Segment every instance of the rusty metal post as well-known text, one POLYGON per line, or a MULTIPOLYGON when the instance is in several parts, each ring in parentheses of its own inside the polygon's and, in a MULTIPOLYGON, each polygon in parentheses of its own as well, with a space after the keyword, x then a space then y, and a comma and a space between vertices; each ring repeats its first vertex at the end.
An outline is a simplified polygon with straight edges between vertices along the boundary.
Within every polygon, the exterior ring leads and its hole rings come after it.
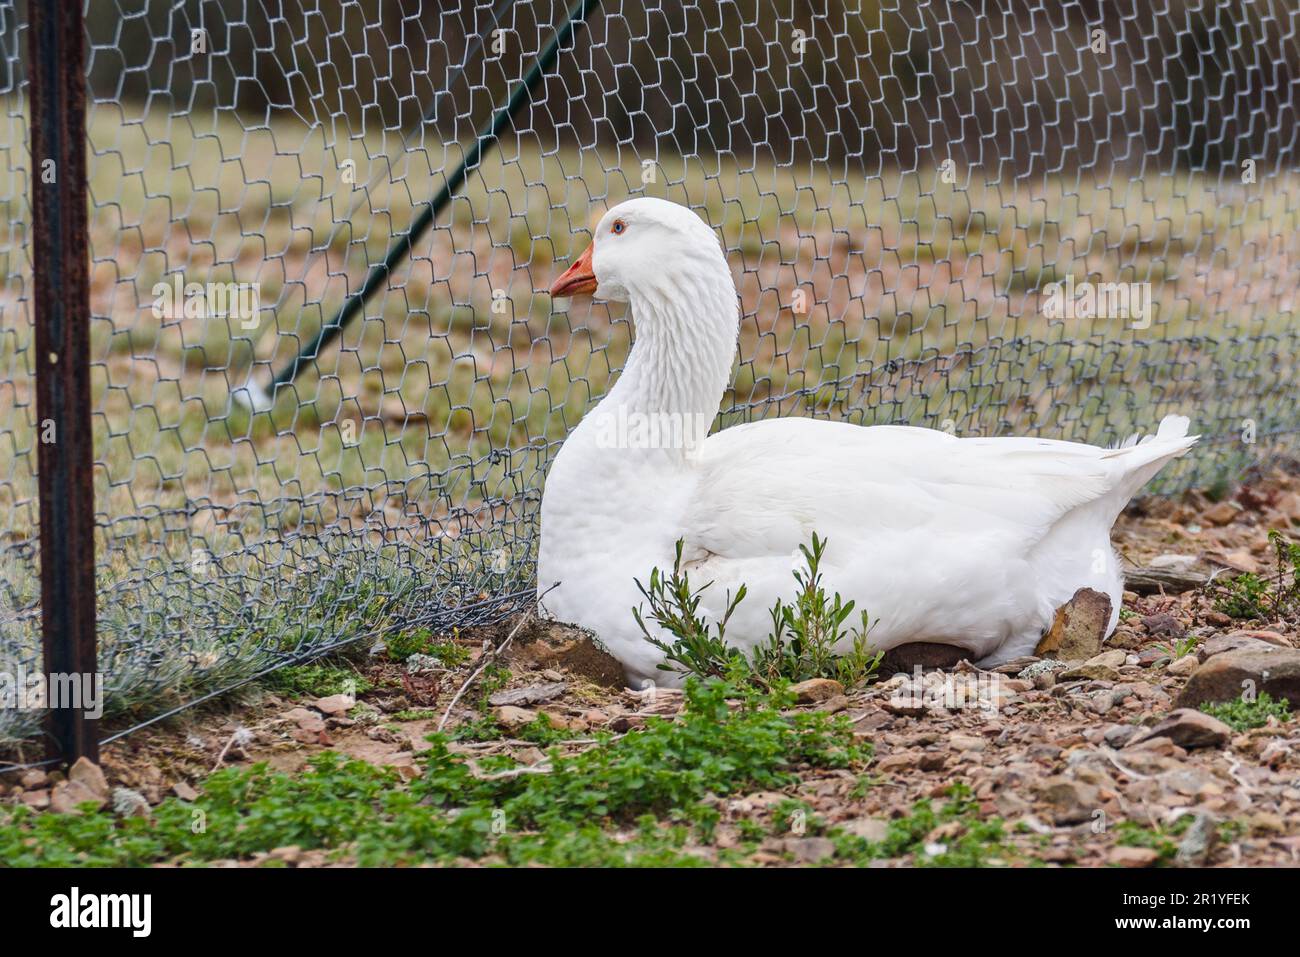
POLYGON ((85 41, 82 0, 43 0, 29 5, 29 51, 33 294, 37 404, 42 628, 44 664, 50 698, 48 756, 70 763, 83 756, 97 761, 98 743, 97 722, 88 716, 85 700, 55 700, 57 690, 98 688, 97 670, 92 421, 91 417, 89 271, 85 109, 85 41))

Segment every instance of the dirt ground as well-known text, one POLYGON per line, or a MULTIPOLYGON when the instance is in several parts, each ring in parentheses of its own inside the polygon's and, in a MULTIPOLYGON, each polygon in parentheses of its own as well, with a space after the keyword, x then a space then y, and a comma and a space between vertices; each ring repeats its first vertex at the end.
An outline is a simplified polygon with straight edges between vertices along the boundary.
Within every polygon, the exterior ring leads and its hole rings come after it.
MULTIPOLYGON (((996 853, 988 863, 1112 866, 1300 864, 1300 721, 1270 718, 1260 727, 1238 730, 1178 705, 1195 701, 1188 682, 1207 681, 1211 662, 1250 653, 1300 657, 1294 616, 1275 621, 1234 618, 1215 610, 1212 575, 1276 572, 1270 528, 1293 534, 1300 525, 1300 469, 1278 468, 1216 503, 1200 493, 1136 504, 1120 519, 1113 539, 1133 574, 1118 630, 1086 660, 1076 655, 1079 634, 1055 633, 1062 665, 1027 659, 984 673, 965 662, 923 673, 890 674, 856 692, 817 681, 802 690, 800 708, 843 712, 876 749, 866 777, 843 770, 806 772, 784 794, 756 793, 723 801, 715 846, 733 845, 744 820, 760 819, 786 798, 801 800, 826 822, 873 841, 920 799, 943 797, 955 783, 969 786, 971 813, 935 827, 922 853, 942 848, 977 820, 1001 818, 1014 854, 996 853)), ((137 733, 107 747, 103 761, 109 783, 135 789, 153 804, 174 793, 186 797, 215 768, 264 762, 291 773, 315 754, 330 749, 416 776, 426 734, 476 723, 497 733, 463 737, 451 749, 476 757, 507 753, 545 773, 546 749, 511 734, 543 712, 570 737, 548 746, 574 750, 593 746, 597 730, 628 735, 652 715, 674 715, 683 705, 679 691, 633 692, 623 687, 619 667, 575 628, 518 620, 453 637, 464 652, 455 664, 418 657, 399 664, 379 650, 350 659, 363 692, 319 697, 257 689, 137 733)), ((768 837, 750 857, 758 865, 813 863, 825 857, 819 838, 768 837)), ((0 800, 44 807, 59 781, 30 777, 25 788, 9 777, 0 786, 0 800)), ((1277 668, 1259 679, 1296 702, 1300 684, 1277 685, 1277 668)), ((299 866, 326 862, 324 851, 292 855, 299 866)), ((1075 609, 1074 632, 1087 632, 1087 607, 1075 609)), ((914 855, 876 864, 922 864, 914 855)))

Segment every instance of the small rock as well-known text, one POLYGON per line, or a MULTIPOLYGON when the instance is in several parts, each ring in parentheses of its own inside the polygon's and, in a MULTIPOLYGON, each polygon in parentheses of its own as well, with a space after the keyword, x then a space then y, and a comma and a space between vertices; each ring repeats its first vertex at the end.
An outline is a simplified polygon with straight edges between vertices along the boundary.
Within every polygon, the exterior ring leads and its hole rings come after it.
POLYGON ((1172 660, 1166 668, 1167 673, 1183 677, 1190 676, 1200 665, 1197 655, 1189 654, 1172 660))
POLYGON ((271 850, 268 854, 268 858, 288 864, 295 864, 302 858, 302 848, 296 845, 288 845, 271 850))
POLYGON ((942 752, 934 751, 925 751, 918 757, 917 766, 924 771, 938 771, 943 769, 946 765, 947 755, 942 752))
POLYGON ((121 817, 147 817, 150 812, 149 801, 140 793, 132 789, 120 787, 113 790, 111 798, 111 802, 114 813, 121 817))
POLYGON ((1117 669, 1126 665, 1127 654, 1124 650, 1114 649, 1096 655, 1084 661, 1084 667, 1090 666, 1117 669))
POLYGON ((1065 604, 1058 608, 1051 629, 1039 642, 1033 654, 1040 657, 1050 655, 1062 660, 1087 659, 1099 653, 1109 625, 1112 604, 1109 596, 1091 589, 1082 588, 1065 604))
POLYGON ((1204 703, 1230 701, 1240 696, 1245 689, 1252 688, 1256 693, 1266 692, 1276 699, 1285 698, 1293 708, 1300 708, 1300 650, 1270 646, 1268 650, 1257 649, 1228 651, 1211 657, 1192 674, 1177 701, 1178 707, 1194 708, 1204 703))
POLYGON ((1189 750, 1202 747, 1220 748, 1226 745, 1232 737, 1232 729, 1223 722, 1195 709, 1182 708, 1172 712, 1158 724, 1133 738, 1130 744, 1137 745, 1154 738, 1164 737, 1181 747, 1189 750))
POLYGON ((1213 506, 1203 513, 1205 520, 1217 526, 1229 525, 1236 517, 1239 509, 1230 502, 1224 501, 1213 506))
POLYGON ((1171 656, 1167 650, 1151 647, 1141 649, 1138 653, 1138 665, 1142 667, 1152 667, 1171 661, 1171 656))
POLYGON ((76 761, 68 771, 68 782, 82 785, 95 799, 101 799, 106 802, 110 794, 110 789, 102 770, 99 766, 83 756, 76 761))
POLYGON ((1053 776, 1038 782, 1037 789, 1038 797, 1053 806, 1054 821, 1059 825, 1076 824, 1092 819, 1100 804, 1100 790, 1095 786, 1062 776, 1053 776))
POLYGON ((1159 613, 1146 616, 1141 621, 1149 634, 1155 637, 1169 639, 1178 639, 1184 637, 1185 629, 1183 625, 1177 618, 1167 613, 1159 613))
POLYGON ((1210 658, 1230 651, 1243 650, 1251 650, 1266 651, 1273 646, 1269 643, 1247 635, 1243 631, 1224 635, 1215 635, 1199 645, 1196 650, 1196 655, 1200 661, 1204 662, 1210 658))
POLYGON ((987 742, 984 738, 971 735, 959 734, 952 734, 948 739, 950 744, 959 751, 984 751, 987 747, 987 742))
POLYGON ((45 789, 39 789, 23 792, 19 797, 21 802, 34 810, 43 810, 49 808, 51 804, 51 796, 49 790, 45 789))
POLYGON ((839 825, 845 832, 862 838, 873 843, 878 843, 885 840, 889 832, 889 825, 887 821, 877 818, 861 818, 844 822, 839 825))
POLYGON ((1279 632, 1268 630, 1243 630, 1230 633, 1229 637, 1239 637, 1255 639, 1274 646, 1286 648, 1293 647, 1292 642, 1279 632))
POLYGON ((97 809, 102 808, 108 801, 107 797, 101 796, 92 791, 88 785, 79 780, 70 780, 55 787, 50 797, 50 809, 56 813, 65 814, 79 813, 83 804, 91 804, 97 809))
POLYGON ((30 769, 21 776, 20 781, 23 788, 27 790, 38 790, 47 787, 49 780, 47 773, 41 769, 30 769))
POLYGON ((783 849, 801 863, 814 864, 832 858, 835 853, 835 846, 830 839, 822 837, 802 837, 800 838, 787 838, 783 843, 783 849))
POLYGON ((1089 703, 1089 709, 1099 715, 1105 715, 1114 708, 1116 695, 1111 691, 1107 691, 1103 690, 1092 697, 1089 703))
POLYGON ((991 669, 994 672, 1012 676, 1019 676, 1022 671, 1031 666, 1038 663, 1041 659, 1035 656, 1019 656, 996 666, 991 669))
POLYGON ((1139 730, 1135 725, 1113 725, 1105 730, 1103 739, 1108 746, 1114 749, 1122 749, 1136 736, 1139 730))
POLYGON ((1108 863, 1127 868, 1144 868, 1153 866, 1161 859, 1158 851, 1146 848, 1118 846, 1111 849, 1108 853, 1108 863))
POLYGON ((1192 823, 1184 834, 1179 846, 1176 857, 1178 863, 1185 866, 1199 867, 1204 865, 1219 838, 1216 823, 1212 817, 1204 813, 1196 815, 1192 823))
POLYGON ((550 701, 559 696, 566 690, 567 684, 561 680, 553 682, 497 692, 489 698, 489 703, 494 706, 520 706, 541 704, 550 701))
POLYGON ((180 799, 187 802, 192 802, 197 800, 199 796, 198 792, 190 785, 187 782, 179 781, 172 786, 172 791, 175 796, 180 799))
POLYGON ((921 695, 902 695, 888 699, 881 704, 882 709, 890 714, 907 717, 918 717, 926 715, 929 709, 924 703, 921 695))
POLYGON ((327 715, 334 716, 343 715, 355 705, 355 698, 346 694, 338 694, 318 699, 313 703, 313 707, 327 715))
MULTIPOLYGON (((318 715, 305 709, 293 709, 302 713, 296 716, 297 728, 309 735, 318 735, 326 730, 324 719, 318 715)), ((294 716, 292 711, 289 716, 294 716)))
POLYGON ((876 766, 878 770, 887 771, 905 770, 916 766, 918 757, 915 753, 902 752, 885 756, 878 761, 876 766))
POLYGON ((791 687, 791 691, 796 697, 796 702, 802 704, 814 704, 844 694, 844 687, 840 682, 827 678, 814 678, 799 683, 791 687))
POLYGON ((1114 682, 1120 680, 1120 674, 1116 668, 1107 665, 1085 663, 1061 673, 1057 676, 1059 681, 1089 680, 1114 682))
POLYGON ((532 723, 537 717, 537 713, 527 709, 510 705, 496 707, 494 714, 496 720, 502 727, 513 730, 532 723))

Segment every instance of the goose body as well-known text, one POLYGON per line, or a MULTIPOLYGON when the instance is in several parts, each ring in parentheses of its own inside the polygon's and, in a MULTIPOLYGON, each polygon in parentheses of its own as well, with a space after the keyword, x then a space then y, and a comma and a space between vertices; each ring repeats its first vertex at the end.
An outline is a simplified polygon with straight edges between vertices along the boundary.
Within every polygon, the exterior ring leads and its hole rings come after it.
POLYGON ((678 539, 693 584, 707 584, 700 610, 714 622, 742 583, 748 591, 727 625, 728 643, 751 649, 770 633, 770 606, 795 595, 793 572, 805 567, 800 548, 816 533, 829 542, 821 564, 824 586, 870 612, 870 644, 880 650, 919 641, 955 645, 986 665, 1031 652, 1059 606, 1084 586, 1110 595, 1115 628, 1124 580, 1109 532, 1124 505, 1170 460, 1192 447, 1185 416, 1167 416, 1154 435, 1114 449, 1035 438, 962 438, 931 429, 784 418, 744 424, 707 436, 731 371, 740 320, 731 273, 713 231, 685 207, 644 197, 617 205, 601 220, 589 249, 552 287, 553 296, 587 292, 630 303, 637 336, 621 379, 569 436, 552 465, 542 498, 538 585, 545 614, 592 629, 624 667, 631 683, 673 681, 659 666, 663 654, 644 638, 630 611, 643 602, 635 580, 646 581, 651 568, 671 569, 678 539))

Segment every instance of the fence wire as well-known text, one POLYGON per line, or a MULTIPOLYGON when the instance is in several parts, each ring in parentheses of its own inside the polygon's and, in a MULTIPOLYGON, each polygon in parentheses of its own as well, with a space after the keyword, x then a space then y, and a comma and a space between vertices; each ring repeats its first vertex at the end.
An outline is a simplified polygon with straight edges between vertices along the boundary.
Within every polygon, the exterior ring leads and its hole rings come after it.
MULTIPOLYGON (((604 2, 441 215, 350 325, 291 382, 271 391, 272 378, 318 334, 420 213, 566 18, 565 3, 404 0, 88 0, 90 233, 100 659, 115 727, 124 729, 279 666, 398 628, 453 629, 501 618, 529 597, 545 469, 568 431, 607 390, 627 355, 633 330, 620 306, 577 304, 558 312, 544 290, 584 245, 601 211, 630 195, 657 195, 688 204, 718 229, 738 280, 743 314, 738 366, 717 426, 780 414, 928 425, 962 434, 1040 434, 1109 444, 1183 411, 1207 439, 1165 479, 1160 491, 1222 482, 1294 442, 1298 219, 1296 4, 1279 0, 912 2, 755 0, 604 2)), ((0 502, 0 665, 39 669, 35 406, 28 193, 35 170, 27 153, 25 4, 0 2, 0 502)), ((0 711, 0 743, 35 733, 40 712, 0 711)))

